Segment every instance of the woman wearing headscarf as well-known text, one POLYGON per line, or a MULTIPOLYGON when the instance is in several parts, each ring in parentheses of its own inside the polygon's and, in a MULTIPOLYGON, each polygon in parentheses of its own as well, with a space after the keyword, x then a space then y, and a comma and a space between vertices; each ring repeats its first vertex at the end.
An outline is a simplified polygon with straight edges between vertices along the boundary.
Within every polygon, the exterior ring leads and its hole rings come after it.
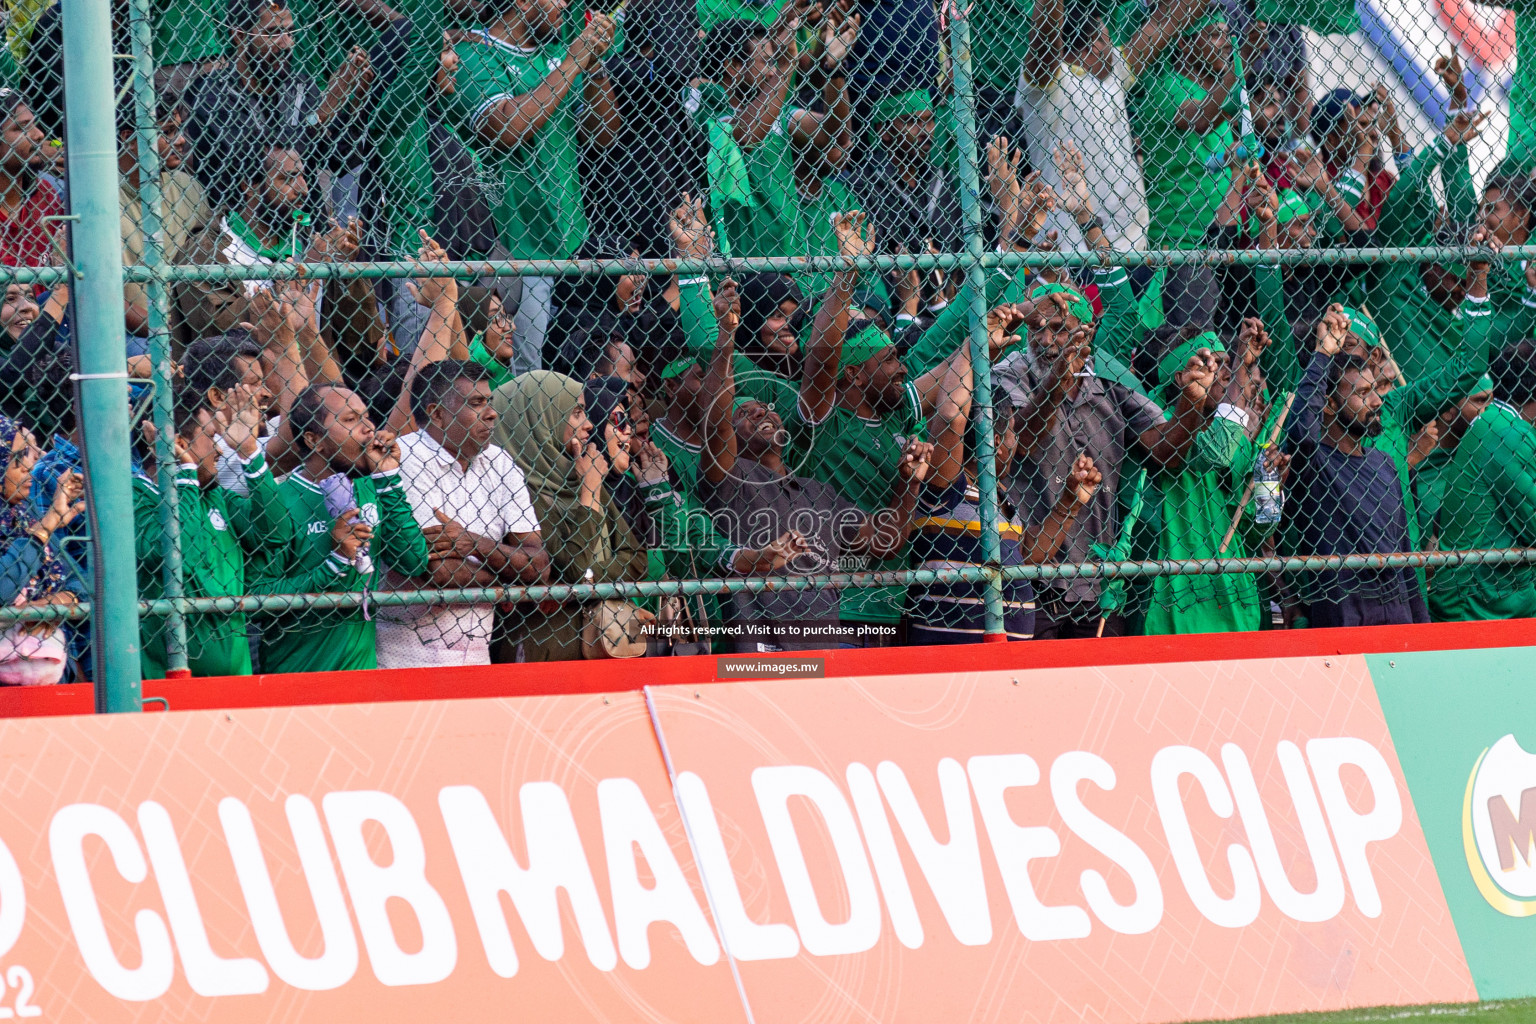
MULTIPOLYGON (((0 416, 0 541, 0 603, 9 606, 74 605, 83 593, 77 579, 70 573, 51 545, 52 534, 83 512, 83 482, 76 472, 66 471, 59 479, 49 508, 39 517, 29 501, 33 468, 40 453, 31 431, 8 417, 0 416)), ((43 684, 61 682, 67 658, 64 630, 55 624, 17 623, 0 630, 0 685, 43 684)))
MULTIPOLYGON (((647 552, 622 512, 606 481, 611 465, 588 416, 582 383, 553 371, 532 371, 516 378, 494 391, 492 403, 498 417, 493 440, 514 457, 525 476, 551 559, 551 583, 573 584, 641 581, 647 577, 647 552)), ((545 602, 523 607, 511 627, 520 638, 527 662, 581 659, 584 601, 545 602)))

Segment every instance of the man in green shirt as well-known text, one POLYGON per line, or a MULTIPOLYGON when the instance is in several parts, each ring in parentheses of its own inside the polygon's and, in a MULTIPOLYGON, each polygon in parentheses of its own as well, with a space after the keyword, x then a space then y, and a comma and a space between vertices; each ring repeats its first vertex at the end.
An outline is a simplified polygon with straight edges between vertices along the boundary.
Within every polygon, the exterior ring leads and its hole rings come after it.
POLYGON ((1230 119, 1239 113, 1241 63, 1235 59, 1227 25, 1220 14, 1208 14, 1179 37, 1161 74, 1147 85, 1145 94, 1134 108, 1134 127, 1142 142, 1150 215, 1149 242, 1153 248, 1199 248, 1227 188, 1230 172, 1210 173, 1206 161, 1223 159, 1236 140, 1230 119))
POLYGON ((819 172, 832 151, 845 144, 852 112, 842 63, 856 38, 856 26, 825 47, 807 82, 820 90, 823 110, 815 111, 790 106, 787 101, 798 58, 793 34, 752 21, 730 20, 715 26, 704 42, 703 70, 710 79, 689 94, 687 106, 698 129, 708 137, 707 172, 710 188, 710 205, 722 251, 727 256, 803 256, 804 222, 795 175, 796 161, 819 172))
MULTIPOLYGON (((1442 166, 1447 221, 1455 225, 1471 225, 1476 217, 1477 201, 1468 166, 1467 142, 1477 135, 1477 122, 1464 113, 1448 120, 1444 131, 1416 154, 1391 190, 1381 211, 1374 244, 1382 246, 1412 246, 1433 244, 1440 208, 1431 187, 1433 172, 1442 166)), ((1456 304, 1444 305, 1427 291, 1421 263, 1393 261, 1373 264, 1366 273, 1366 299, 1390 345, 1393 357, 1409 383, 1429 375, 1444 367, 1461 342, 1461 332, 1456 304)))
MULTIPOLYGON (((1531 261, 1501 261, 1490 275, 1489 292, 1493 319, 1489 335, 1490 357, 1511 345, 1531 337, 1536 323, 1536 264, 1531 261)), ((1484 187, 1483 226, 1488 236, 1503 246, 1528 244, 1536 221, 1536 185, 1529 177, 1498 174, 1489 177, 1484 187)))
MULTIPOLYGON (((1259 355, 1269 340, 1260 321, 1247 319, 1240 328, 1237 351, 1230 362, 1216 333, 1206 331, 1175 346, 1159 361, 1158 374, 1167 406, 1172 409, 1192 377, 1206 388, 1203 411, 1208 420, 1181 461, 1165 466, 1150 462, 1151 482, 1162 499, 1157 559, 1247 558, 1247 539, 1239 533, 1221 550, 1238 498, 1243 492, 1261 451, 1255 440, 1262 428, 1254 408, 1262 381, 1257 372, 1259 355)), ((1240 574, 1154 577, 1145 623, 1147 635, 1257 630, 1261 627, 1262 607, 1256 576, 1240 574)))
MULTIPOLYGON (((274 593, 363 592, 373 590, 387 567, 408 577, 424 574, 428 567, 428 545, 415 519, 399 474, 399 451, 391 431, 374 429, 362 398, 345 387, 323 384, 309 387, 295 399, 288 418, 296 445, 305 452, 303 464, 278 486, 297 540, 294 556, 275 573, 259 581, 258 588, 274 593)), ((269 619, 263 628, 262 670, 274 672, 358 670, 376 668, 375 623, 364 608, 287 613, 269 619)))
MULTIPOLYGON (((257 437, 261 419, 259 385, 237 385, 219 411, 209 406, 206 393, 183 391, 179 398, 176 450, 179 467, 176 480, 186 597, 243 596, 253 591, 252 581, 290 557, 294 533, 257 437), (236 494, 218 484, 220 440, 239 458, 247 494, 236 494)), ((187 616, 188 666, 194 676, 246 675, 253 670, 244 611, 187 616)), ((142 593, 159 595, 163 549, 158 513, 159 493, 146 475, 134 479, 136 552, 142 593)), ((141 659, 144 678, 162 678, 166 668, 164 620, 146 617, 141 630, 141 659)))
POLYGON ((1520 176, 1528 175, 1536 166, 1536 3, 1531 0, 1502 0, 1495 5, 1512 11, 1515 16, 1515 66, 1512 83, 1507 96, 1509 119, 1506 158, 1501 170, 1520 176))
MULTIPOLYGON (((589 232, 578 173, 579 141, 602 148, 612 144, 621 117, 601 58, 613 42, 615 25, 609 14, 597 13, 569 46, 560 41, 566 6, 561 0, 500 0, 495 18, 454 48, 459 60, 450 107, 462 139, 478 141, 486 168, 501 180, 502 194, 493 209, 497 230, 512 259, 571 259, 589 232)), ((550 319, 553 277, 526 277, 516 317, 514 373, 539 369, 550 319)))
MULTIPOLYGON (((1494 400, 1469 424, 1444 474, 1444 503, 1440 518, 1441 550, 1486 550, 1536 546, 1536 418, 1536 372, 1525 358, 1500 358, 1494 369, 1494 400)), ((1432 618, 1438 621, 1536 617, 1536 571, 1528 564, 1453 565, 1437 571, 1428 599, 1432 618)))

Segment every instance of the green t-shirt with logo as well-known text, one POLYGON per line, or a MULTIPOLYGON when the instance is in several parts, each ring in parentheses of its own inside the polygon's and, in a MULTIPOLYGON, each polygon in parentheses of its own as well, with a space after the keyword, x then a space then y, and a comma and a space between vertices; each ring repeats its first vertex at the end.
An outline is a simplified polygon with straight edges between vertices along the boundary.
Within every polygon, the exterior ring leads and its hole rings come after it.
POLYGON ((487 171, 499 181, 501 194, 491 202, 498 233, 513 259, 569 259, 586 238, 589 230, 578 175, 577 113, 584 85, 579 74, 542 127, 523 143, 509 150, 478 135, 478 128, 497 103, 531 92, 567 58, 565 45, 555 44, 529 49, 519 48, 481 31, 471 40, 455 46, 460 62, 450 108, 461 137, 475 140, 487 171))
MULTIPOLYGON (((353 480, 353 495, 359 518, 375 528, 369 551, 373 570, 365 574, 334 552, 331 536, 334 521, 321 488, 298 471, 277 485, 295 534, 294 556, 280 574, 267 576, 258 583, 258 589, 273 593, 358 592, 375 587, 386 566, 408 577, 427 572, 427 543, 416 521, 397 470, 353 480)), ((375 622, 359 608, 281 614, 264 620, 261 650, 262 669, 269 672, 350 671, 376 668, 375 622)))
MULTIPOLYGON (((175 477, 186 597, 240 596, 259 591, 255 582, 286 561, 293 550, 293 531, 262 451, 241 462, 247 494, 241 495, 214 484, 200 488, 194 466, 179 466, 175 477)), ((187 615, 187 654, 189 670, 198 677, 250 674, 252 666, 244 612, 187 615)), ((159 492, 149 481, 139 476, 134 483, 136 548, 141 589, 158 595, 163 540, 159 524, 159 492)), ((141 625, 141 667, 146 679, 164 676, 166 661, 163 620, 147 618, 141 625)))
MULTIPOLYGON (((1181 131, 1175 124, 1180 107, 1187 101, 1202 102, 1209 91, 1184 75, 1168 70, 1148 86, 1137 107, 1140 123, 1134 126, 1142 141, 1150 218, 1149 240, 1152 247, 1174 249, 1198 248, 1226 192, 1229 176, 1226 172, 1211 174, 1206 168, 1206 160, 1224 155, 1236 140, 1230 121, 1224 121, 1205 134, 1181 131)), ((1223 109, 1230 114, 1238 113, 1240 93, 1234 86, 1223 109)))
MULTIPOLYGON (((900 408, 879 419, 867 419, 836 405, 825 420, 816 426, 804 422, 798 401, 782 415, 791 439, 789 459, 792 471, 830 484, 846 499, 870 515, 890 506, 900 479, 898 468, 904 448, 910 441, 923 439, 926 433, 920 395, 910 381, 904 388, 905 399, 900 408)), ((891 624, 900 620, 905 604, 906 586, 847 588, 840 593, 840 617, 846 621, 891 624)), ((833 567, 833 572, 900 571, 909 567, 906 548, 887 559, 848 555, 843 565, 833 567)))

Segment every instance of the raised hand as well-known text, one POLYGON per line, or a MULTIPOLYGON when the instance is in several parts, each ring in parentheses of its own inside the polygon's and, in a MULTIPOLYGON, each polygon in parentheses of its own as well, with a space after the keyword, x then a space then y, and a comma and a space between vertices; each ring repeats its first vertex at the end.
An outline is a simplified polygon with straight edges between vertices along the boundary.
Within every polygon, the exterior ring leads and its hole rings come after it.
POLYGON ((605 13, 593 12, 590 21, 569 48, 569 55, 583 72, 591 71, 613 43, 615 32, 615 24, 611 16, 605 13))
POLYGON ((668 480, 669 461, 665 453, 653 443, 647 440, 639 443, 634 450, 634 459, 637 469, 637 481, 642 486, 654 485, 668 480))
POLYGON ((1433 69, 1444 85, 1451 98, 1453 108, 1463 108, 1467 105, 1468 95, 1459 54, 1453 46, 1448 55, 1437 57, 1433 65, 1433 69))
POLYGON ((1063 209, 1075 218, 1089 218, 1093 213, 1091 197, 1085 173, 1085 158, 1080 150, 1071 139, 1064 139, 1053 148, 1052 158, 1062 181, 1062 192, 1059 197, 1063 209))
POLYGON ((727 337, 733 337, 741 319, 741 305, 738 287, 733 279, 727 277, 713 295, 713 308, 720 334, 727 337))
POLYGON ((820 39, 823 60, 838 66, 845 60, 858 38, 863 16, 857 13, 849 13, 836 6, 824 20, 820 28, 820 39))
POLYGON ((1325 186, 1330 180, 1321 154, 1314 149, 1308 147, 1295 150, 1289 160, 1291 178, 1298 189, 1312 190, 1325 186))
POLYGON ((1332 356, 1341 352, 1350 331, 1350 320, 1343 312, 1343 306, 1333 302, 1317 325, 1315 350, 1319 355, 1332 356))
POLYGON ((856 258, 868 255, 873 252, 872 242, 863 230, 866 218, 862 211, 856 210, 832 214, 832 223, 838 244, 840 256, 856 258))
POLYGON ((1181 397, 1194 405, 1203 405, 1208 395, 1216 386, 1219 368, 1219 364, 1214 354, 1209 349, 1201 349, 1190 356, 1185 367, 1177 376, 1180 382, 1181 397))
POLYGON ((687 259, 707 259, 712 255, 714 248, 714 236, 703 207, 703 200, 685 192, 680 203, 671 213, 668 220, 668 229, 678 256, 687 259))
POLYGON ((49 514, 57 518, 57 524, 50 528, 50 532, 59 526, 71 522, 85 510, 83 476, 71 468, 60 475, 48 510, 49 514))
POLYGON ((1074 462, 1063 488, 1063 493, 1069 493, 1077 505, 1084 506, 1090 502, 1102 483, 1102 474, 1096 467, 1092 459, 1086 455, 1079 455, 1074 462))
POLYGON ((227 404, 217 414, 220 435, 228 447, 236 452, 243 458, 250 458, 257 451, 259 431, 261 425, 264 388, 260 385, 239 384, 227 392, 227 404))
POLYGON ((918 482, 923 481, 928 474, 933 445, 927 442, 911 441, 904 449, 901 460, 898 464, 898 473, 903 479, 918 482))
POLYGON ((1244 198, 1245 205, 1252 215, 1256 217, 1261 224, 1269 224, 1276 220, 1278 208, 1278 193, 1261 169, 1255 164, 1249 168, 1249 183, 1244 198))
POLYGON ((1257 363, 1263 351, 1273 342, 1260 318, 1250 317, 1242 321, 1238 334, 1238 347, 1244 364, 1250 367, 1257 363))
POLYGON ((1024 238, 1032 238, 1038 235, 1044 227, 1047 216, 1058 206, 1058 198, 1053 188, 1041 180, 1040 171, 1034 171, 1024 179, 1020 192, 1020 209, 1019 222, 1024 238))
MULTIPOLYGON (((418 304, 430 308, 436 304, 440 299, 447 298, 457 301, 457 282, 454 278, 426 276, 414 279, 415 297, 418 304)), ((418 235, 422 243, 418 251, 417 260, 422 264, 445 263, 449 260, 445 249, 428 235, 424 229, 418 229, 418 235)))
POLYGON ((1489 114, 1474 109, 1457 113, 1447 123, 1444 130, 1444 138, 1453 145, 1464 144, 1477 136, 1483 124, 1488 118, 1489 114))
POLYGON ((988 311, 986 323, 990 359, 994 361, 1007 349, 1020 342, 1021 336, 1015 332, 1019 326, 1026 322, 1026 306, 1005 304, 988 311))
POLYGON ((1007 136, 994 135, 986 149, 987 180, 994 202, 1003 207, 1009 199, 1018 200, 1021 184, 1019 170, 1022 160, 1022 151, 1012 148, 1007 136))
POLYGON ((401 456, 400 449, 395 433, 384 427, 376 430, 363 454, 365 467, 370 474, 393 472, 399 469, 401 456))

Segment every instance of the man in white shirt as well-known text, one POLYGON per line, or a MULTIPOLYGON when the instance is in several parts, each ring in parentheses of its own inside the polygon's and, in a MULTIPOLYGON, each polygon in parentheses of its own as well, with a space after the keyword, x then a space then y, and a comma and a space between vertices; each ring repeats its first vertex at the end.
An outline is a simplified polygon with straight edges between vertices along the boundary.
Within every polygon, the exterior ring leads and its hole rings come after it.
MULTIPOLYGON (((401 477, 418 524, 428 539, 430 576, 407 580, 391 572, 389 581, 399 587, 484 587, 542 583, 548 580, 549 560, 522 473, 508 453, 490 443, 497 416, 491 406, 488 372, 476 363, 449 360, 428 365, 415 379, 411 396, 412 412, 421 430, 400 437, 401 477)), ((495 610, 493 604, 388 606, 378 612, 377 655, 380 668, 435 667, 487 664, 495 610)))
MULTIPOLYGON (((1030 46, 1021 74, 1016 102, 1023 121, 1028 162, 1059 195, 1063 185, 1054 154, 1062 141, 1072 140, 1081 151, 1091 198, 1112 247, 1120 251, 1146 249, 1149 218, 1144 182, 1127 111, 1126 96, 1144 70, 1154 62, 1161 50, 1198 16, 1207 0, 1169 0, 1157 5, 1149 19, 1123 48, 1113 46, 1105 22, 1083 11, 1066 25, 1064 0, 1037 0, 1033 9, 1030 46)), ((1088 249, 1075 219, 1058 207, 1047 217, 1047 229, 1058 231, 1061 249, 1088 249)))

